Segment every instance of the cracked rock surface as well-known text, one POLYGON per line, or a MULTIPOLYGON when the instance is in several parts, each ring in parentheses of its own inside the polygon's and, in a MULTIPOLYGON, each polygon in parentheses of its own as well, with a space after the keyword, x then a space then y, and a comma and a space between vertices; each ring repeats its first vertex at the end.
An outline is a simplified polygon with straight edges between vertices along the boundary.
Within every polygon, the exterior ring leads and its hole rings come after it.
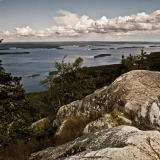
POLYGON ((63 145, 56 147, 51 147, 42 151, 35 153, 31 154, 30 160, 96 160, 111 160, 109 159, 118 160, 160 160, 160 132, 156 131, 142 131, 134 127, 130 126, 117 126, 119 127, 114 127, 109 129, 103 130, 97 132, 93 132, 89 134, 85 135, 63 145))

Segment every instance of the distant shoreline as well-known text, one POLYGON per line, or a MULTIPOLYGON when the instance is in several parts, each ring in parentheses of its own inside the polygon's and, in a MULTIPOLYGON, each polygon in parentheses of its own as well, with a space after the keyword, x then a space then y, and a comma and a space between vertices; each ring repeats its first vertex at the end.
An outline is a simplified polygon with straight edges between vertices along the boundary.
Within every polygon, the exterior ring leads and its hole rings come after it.
POLYGON ((5 50, 11 48, 31 49, 38 48, 46 48, 51 49, 49 48, 61 49, 61 47, 66 46, 74 46, 84 47, 89 45, 93 45, 98 47, 99 46, 110 46, 110 44, 116 44, 120 45, 127 44, 132 45, 134 46, 130 46, 130 48, 134 47, 133 48, 137 47, 138 48, 140 46, 136 46, 134 45, 140 44, 145 44, 143 45, 152 44, 149 46, 154 47, 160 47, 160 42, 152 42, 132 41, 70 41, 52 42, 5 42, 4 40, 4 42, 0 44, 0 50, 5 50))
POLYGON ((13 54, 29 54, 31 52, 0 52, 0 55, 13 54))

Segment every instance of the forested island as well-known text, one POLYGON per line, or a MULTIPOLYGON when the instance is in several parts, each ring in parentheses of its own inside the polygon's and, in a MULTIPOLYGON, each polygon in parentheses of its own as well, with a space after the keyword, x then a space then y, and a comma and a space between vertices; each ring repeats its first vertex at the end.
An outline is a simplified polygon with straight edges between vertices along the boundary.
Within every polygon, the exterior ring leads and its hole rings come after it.
POLYGON ((29 54, 29 52, 0 52, 0 55, 11 54, 29 54))
POLYGON ((108 56, 111 56, 111 54, 100 54, 93 57, 96 58, 108 56))

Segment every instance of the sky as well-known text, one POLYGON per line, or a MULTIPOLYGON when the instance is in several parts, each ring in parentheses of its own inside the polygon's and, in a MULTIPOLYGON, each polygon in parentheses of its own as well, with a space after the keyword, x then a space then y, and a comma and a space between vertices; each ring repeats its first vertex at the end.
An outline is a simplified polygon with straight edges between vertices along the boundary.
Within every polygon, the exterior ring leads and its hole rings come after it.
POLYGON ((4 39, 5 42, 25 42, 48 41, 160 41, 160 0, 0 0, 0 39, 4 39))

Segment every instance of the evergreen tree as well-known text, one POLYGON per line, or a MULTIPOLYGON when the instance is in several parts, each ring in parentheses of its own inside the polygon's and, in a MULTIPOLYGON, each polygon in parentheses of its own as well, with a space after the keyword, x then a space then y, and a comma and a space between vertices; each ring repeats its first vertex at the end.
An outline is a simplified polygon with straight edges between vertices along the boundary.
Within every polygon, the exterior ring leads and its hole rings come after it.
POLYGON ((61 62, 55 62, 55 67, 57 70, 58 77, 56 77, 52 74, 51 73, 50 71, 45 80, 41 81, 41 84, 45 86, 49 89, 45 97, 44 96, 44 101, 49 103, 53 110, 52 115, 58 110, 58 108, 64 105, 76 100, 81 99, 85 96, 91 93, 96 89, 95 82, 92 77, 88 73, 88 68, 86 67, 81 67, 83 62, 83 59, 79 57, 73 63, 67 62, 69 63, 64 62, 65 57, 64 57, 61 62))
POLYGON ((121 73, 123 73, 133 70, 149 70, 149 64, 147 59, 146 52, 145 53, 143 48, 142 46, 141 53, 140 55, 131 55, 131 53, 128 57, 124 57, 124 55, 122 55, 121 65, 120 69, 121 73))
POLYGON ((20 83, 21 77, 12 77, 10 73, 6 73, 4 68, 2 66, 2 62, 0 59, 0 144, 3 145, 11 142, 17 139, 24 139, 28 137, 30 135, 31 131, 29 127, 32 121, 31 114, 31 109, 29 104, 25 99, 25 91, 20 83))

